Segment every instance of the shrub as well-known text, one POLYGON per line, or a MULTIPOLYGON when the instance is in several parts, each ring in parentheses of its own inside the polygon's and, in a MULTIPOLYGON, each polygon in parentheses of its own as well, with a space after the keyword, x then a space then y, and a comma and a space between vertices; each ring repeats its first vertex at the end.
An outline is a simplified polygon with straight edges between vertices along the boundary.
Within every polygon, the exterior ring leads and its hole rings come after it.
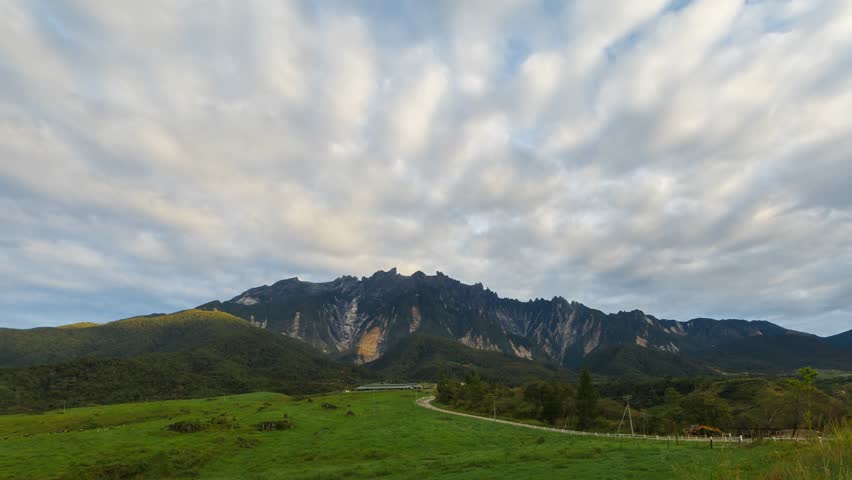
POLYGON ((276 421, 269 421, 258 423, 256 426, 259 431, 268 431, 287 430, 292 429, 294 425, 288 420, 280 420, 276 421))
POLYGON ((205 427, 202 423, 184 421, 180 421, 168 425, 167 428, 171 431, 182 433, 194 433, 199 432, 205 429, 205 427))
POLYGON ((259 440, 249 438, 237 437, 236 441, 238 446, 241 448, 254 448, 259 444, 259 440))

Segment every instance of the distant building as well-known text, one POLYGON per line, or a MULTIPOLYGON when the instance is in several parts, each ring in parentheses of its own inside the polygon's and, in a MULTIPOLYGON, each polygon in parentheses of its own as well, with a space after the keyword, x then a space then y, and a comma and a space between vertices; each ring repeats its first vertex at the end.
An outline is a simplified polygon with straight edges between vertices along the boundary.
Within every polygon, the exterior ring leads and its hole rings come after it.
POLYGON ((360 386, 353 390, 357 392, 372 391, 406 390, 422 390, 422 385, 418 384, 394 384, 380 383, 378 384, 371 384, 360 386))

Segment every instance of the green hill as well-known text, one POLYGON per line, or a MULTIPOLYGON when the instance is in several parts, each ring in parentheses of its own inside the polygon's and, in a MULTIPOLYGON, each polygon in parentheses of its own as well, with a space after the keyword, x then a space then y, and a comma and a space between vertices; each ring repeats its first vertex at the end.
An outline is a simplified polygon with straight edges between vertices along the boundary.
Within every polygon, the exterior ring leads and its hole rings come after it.
POLYGON ((336 362, 317 350, 302 342, 258 328, 243 320, 225 313, 190 310, 169 315, 131 318, 95 327, 67 329, 4 330, 1 335, 2 364, 15 368, 0 368, 0 412, 40 410, 59 406, 117 402, 161 398, 180 398, 259 390, 301 393, 333 390, 358 383, 366 376, 355 367, 336 362))
POLYGON ((99 326, 99 324, 92 322, 80 322, 76 323, 68 324, 57 327, 58 328, 66 329, 85 328, 99 326))
POLYGON ((103 358, 132 356, 147 353, 185 351, 212 343, 221 345, 230 336, 258 338, 270 334, 252 326, 249 322, 226 313, 195 310, 188 310, 166 315, 141 316, 83 328, 76 324, 62 328, 45 327, 25 330, 0 328, 0 367, 19 367, 61 362, 82 357, 96 357, 103 358))

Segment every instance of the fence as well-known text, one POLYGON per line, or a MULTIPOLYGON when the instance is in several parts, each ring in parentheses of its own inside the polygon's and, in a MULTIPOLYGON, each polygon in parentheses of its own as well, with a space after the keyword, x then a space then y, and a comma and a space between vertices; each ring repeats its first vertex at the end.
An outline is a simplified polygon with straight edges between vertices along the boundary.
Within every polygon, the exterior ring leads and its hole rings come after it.
MULTIPOLYGON (((751 443, 755 440, 749 437, 726 435, 719 437, 678 436, 631 434, 579 431, 547 427, 486 417, 448 410, 436 407, 431 404, 435 397, 427 396, 416 400, 416 404, 421 407, 449 414, 461 416, 492 422, 570 435, 627 439, 639 439, 656 441, 712 442, 722 444, 734 444, 751 443)), ((766 437, 762 440, 771 441, 808 441, 804 439, 776 437, 766 437)))

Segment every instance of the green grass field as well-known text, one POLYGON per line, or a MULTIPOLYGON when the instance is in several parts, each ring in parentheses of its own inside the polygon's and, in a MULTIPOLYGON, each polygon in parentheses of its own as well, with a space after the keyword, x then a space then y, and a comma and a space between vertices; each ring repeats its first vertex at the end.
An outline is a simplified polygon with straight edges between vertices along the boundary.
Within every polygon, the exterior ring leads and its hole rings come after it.
POLYGON ((665 442, 612 440, 570 436, 502 425, 435 412, 414 406, 414 393, 349 393, 296 399, 273 393, 257 393, 208 399, 167 401, 80 408, 30 415, 0 416, 0 479, 122 478, 255 478, 259 479, 408 478, 484 478, 711 479, 758 478, 781 457, 788 455, 793 446, 769 445, 709 449, 706 444, 669 445, 665 442), (204 424, 206 429, 195 433, 175 433, 166 427, 179 420, 204 424), (294 426, 291 430, 258 431, 257 423, 284 419, 285 413, 294 426), (323 403, 335 404, 337 409, 322 408, 323 403))

